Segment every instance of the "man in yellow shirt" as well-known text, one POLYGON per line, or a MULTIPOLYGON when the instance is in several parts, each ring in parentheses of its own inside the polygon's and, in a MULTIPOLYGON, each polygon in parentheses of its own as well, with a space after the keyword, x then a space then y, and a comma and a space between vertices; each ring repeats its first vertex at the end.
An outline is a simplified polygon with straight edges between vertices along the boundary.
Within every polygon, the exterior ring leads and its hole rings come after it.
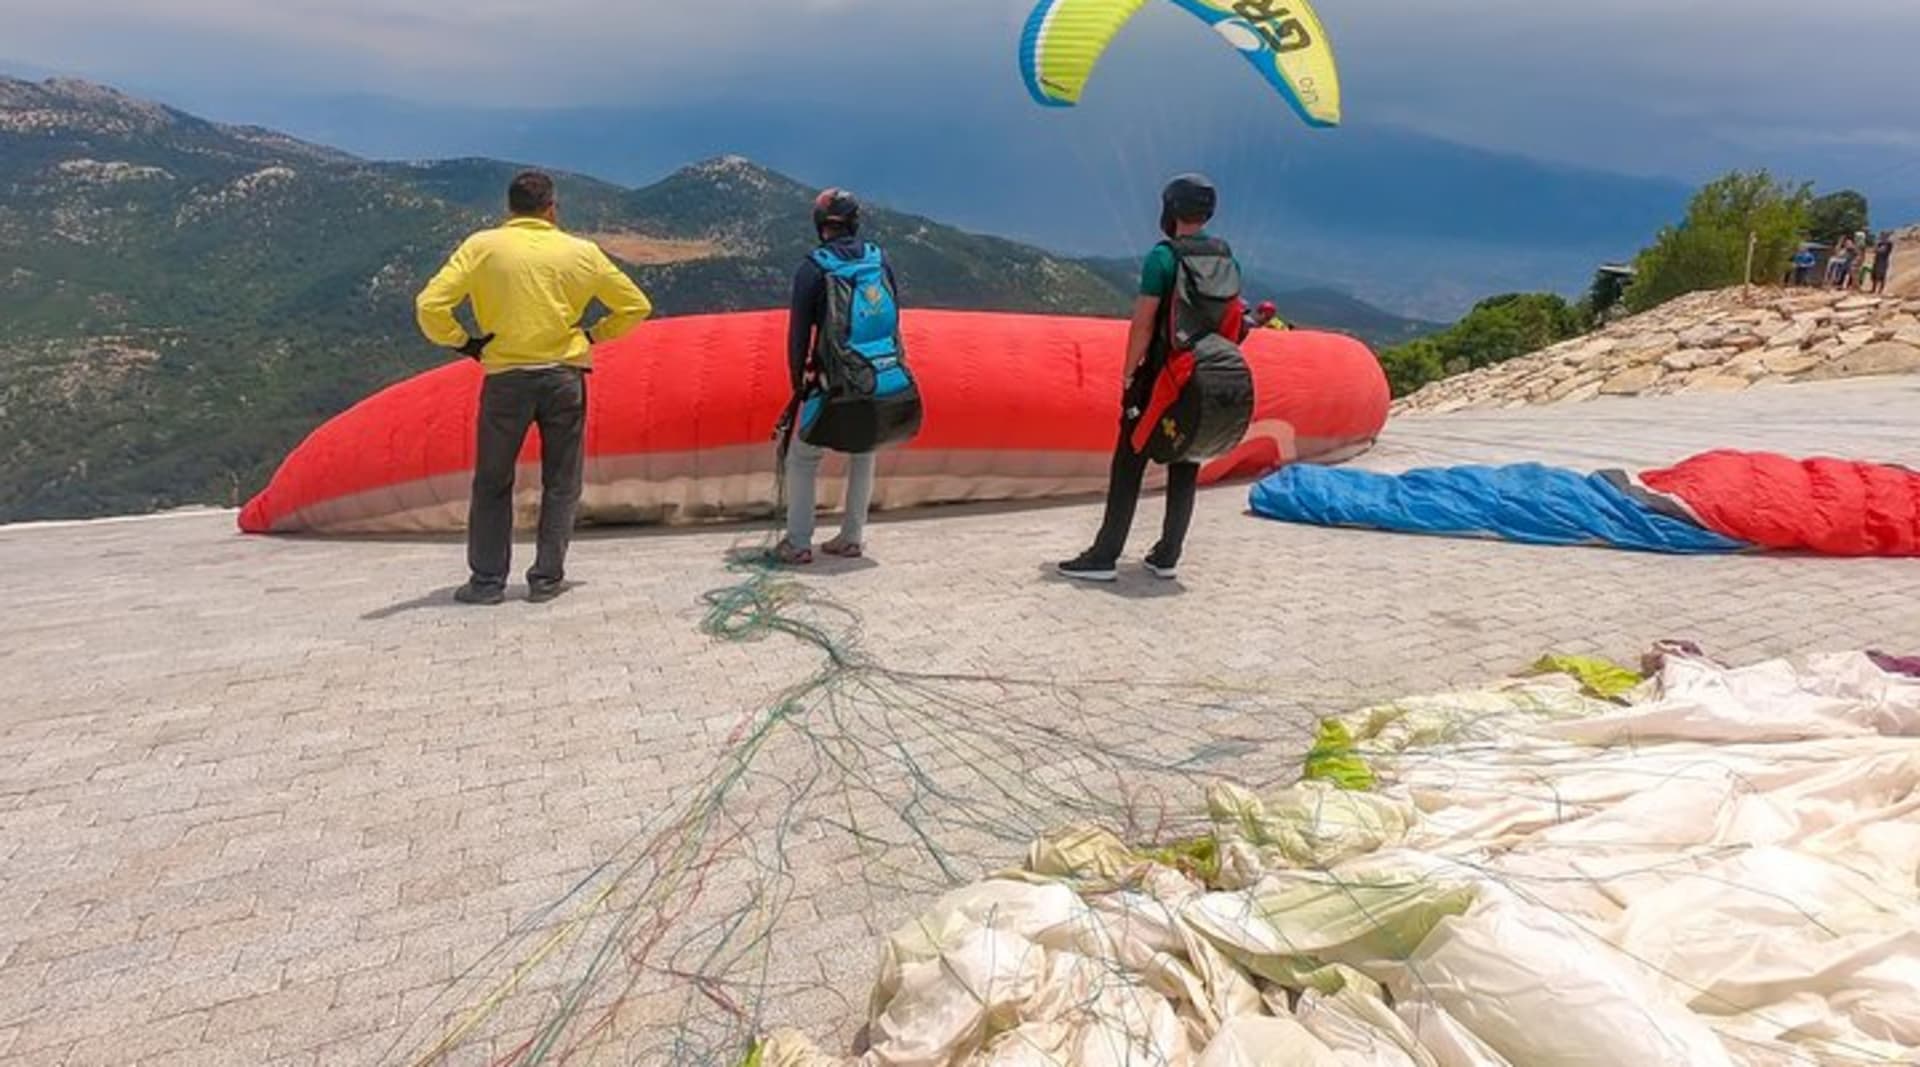
POLYGON ((564 591, 564 567, 582 489, 586 393, 592 343, 619 338, 652 313, 649 300, 597 246, 559 230, 553 180, 530 170, 515 177, 508 190, 510 217, 503 225, 470 236, 416 298, 418 324, 428 340, 480 361, 486 373, 480 404, 477 448, 468 525, 469 580, 454 596, 467 604, 501 603, 511 564, 515 468, 529 427, 538 424, 542 445, 542 495, 536 560, 528 575, 530 601, 547 602, 564 591), (480 333, 471 336, 453 314, 467 300, 480 333), (582 317, 596 300, 607 312, 588 332, 582 317))

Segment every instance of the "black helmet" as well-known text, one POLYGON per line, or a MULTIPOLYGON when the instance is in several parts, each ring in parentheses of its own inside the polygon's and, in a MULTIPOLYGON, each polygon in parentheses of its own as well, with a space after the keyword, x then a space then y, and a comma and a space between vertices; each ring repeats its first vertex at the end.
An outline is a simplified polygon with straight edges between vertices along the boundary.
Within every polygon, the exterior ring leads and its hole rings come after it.
POLYGON ((1175 233, 1177 222, 1205 222, 1211 220, 1217 207, 1218 193, 1213 183, 1205 176, 1197 173, 1189 173, 1174 177, 1163 190, 1162 201, 1161 229, 1170 237, 1175 233))
POLYGON ((816 232, 822 231, 830 225, 843 229, 848 235, 858 232, 860 217, 860 204, 853 194, 841 188, 829 188, 818 194, 814 201, 813 220, 816 232))

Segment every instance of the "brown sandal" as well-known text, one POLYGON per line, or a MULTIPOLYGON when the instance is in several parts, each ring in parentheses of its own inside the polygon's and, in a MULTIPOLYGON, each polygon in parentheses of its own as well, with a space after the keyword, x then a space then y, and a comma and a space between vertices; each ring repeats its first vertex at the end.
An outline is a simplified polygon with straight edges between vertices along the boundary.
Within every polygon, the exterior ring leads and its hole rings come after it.
POLYGON ((799 548, 783 539, 769 554, 774 563, 785 566, 803 566, 813 563, 813 553, 811 549, 799 548))
POLYGON ((863 545, 858 542, 845 541, 837 537, 821 545, 820 551, 825 554, 839 558, 848 559, 857 559, 863 557, 863 545))

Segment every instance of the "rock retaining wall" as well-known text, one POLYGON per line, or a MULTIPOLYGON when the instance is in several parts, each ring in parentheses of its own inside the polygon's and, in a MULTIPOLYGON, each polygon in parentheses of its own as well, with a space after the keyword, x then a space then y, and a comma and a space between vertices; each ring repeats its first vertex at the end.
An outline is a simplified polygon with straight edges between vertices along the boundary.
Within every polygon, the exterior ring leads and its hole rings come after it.
POLYGON ((1759 384, 1920 372, 1920 299, 1882 298, 1855 293, 1754 288, 1692 294, 1641 315, 1615 322, 1596 332, 1517 359, 1430 384, 1394 405, 1394 414, 1576 402, 1607 395, 1626 396, 1743 390, 1759 384))

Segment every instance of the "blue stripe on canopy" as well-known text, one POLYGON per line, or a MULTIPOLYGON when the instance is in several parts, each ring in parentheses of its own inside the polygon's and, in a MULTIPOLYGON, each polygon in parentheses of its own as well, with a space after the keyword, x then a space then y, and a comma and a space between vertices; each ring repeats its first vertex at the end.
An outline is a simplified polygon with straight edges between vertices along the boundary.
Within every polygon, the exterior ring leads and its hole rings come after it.
POLYGON ((1457 536, 1491 537, 1539 545, 1601 545, 1664 553, 1695 554, 1737 552, 1750 546, 1656 509, 1615 485, 1603 474, 1585 474, 1531 463, 1497 468, 1470 466, 1416 470, 1397 475, 1306 465, 1289 466, 1256 484, 1249 503, 1256 514, 1287 522, 1457 536))
POLYGON ((1032 99, 1043 106, 1056 107, 1068 107, 1069 103, 1051 98, 1040 84, 1040 68, 1038 52, 1041 36, 1047 20, 1057 1, 1038 3, 1027 19, 1021 36, 1019 57, 1023 81, 1032 99))

